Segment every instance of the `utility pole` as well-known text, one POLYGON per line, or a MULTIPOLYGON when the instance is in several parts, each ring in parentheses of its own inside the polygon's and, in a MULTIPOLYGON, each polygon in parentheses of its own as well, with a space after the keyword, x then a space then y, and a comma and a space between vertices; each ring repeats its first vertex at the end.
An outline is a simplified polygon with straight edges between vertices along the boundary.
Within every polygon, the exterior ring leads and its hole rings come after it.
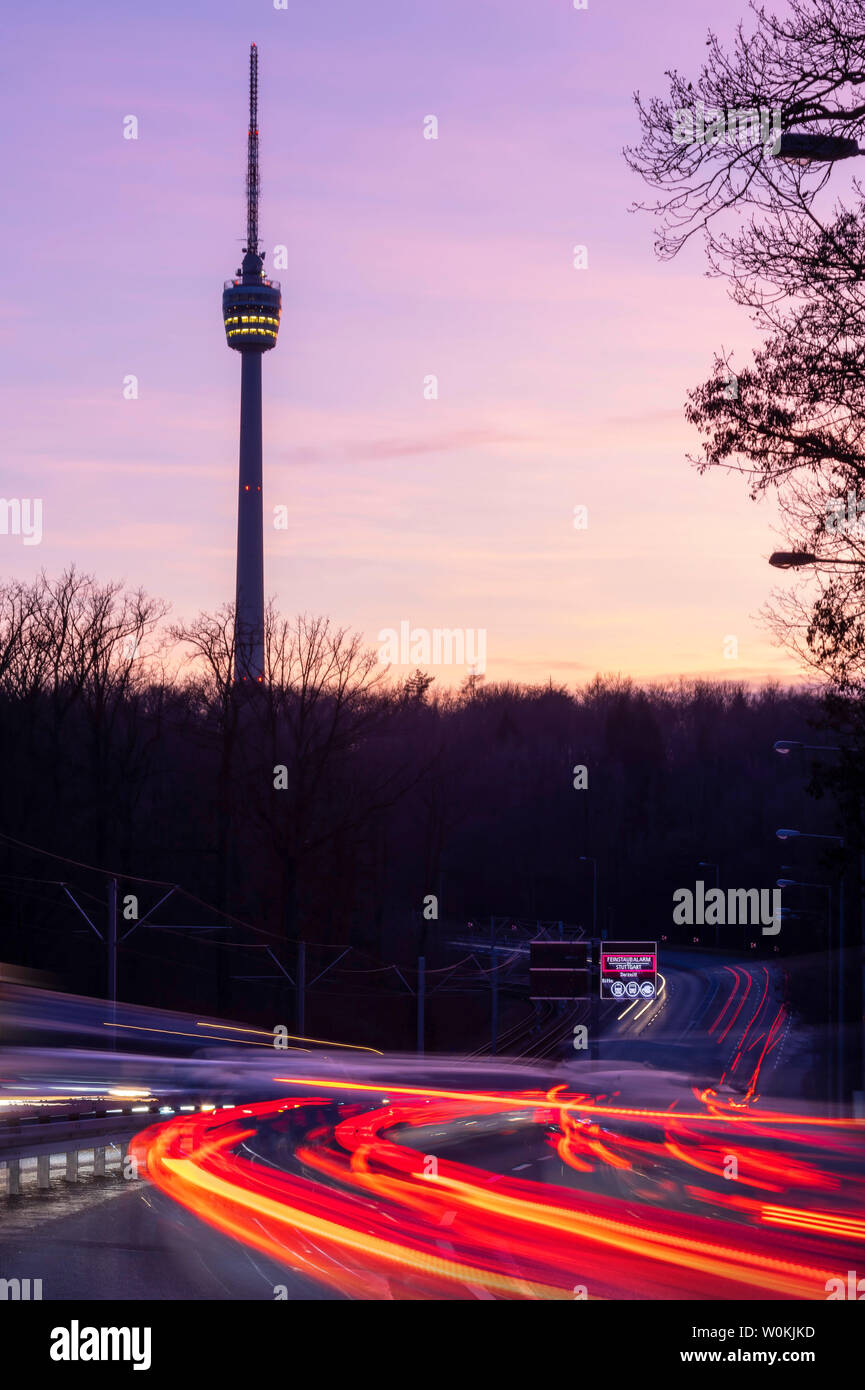
MULTIPOLYGON (((699 861, 699 867, 708 867, 714 870, 715 880, 715 889, 719 891, 719 864, 709 861, 699 861)), ((715 948, 718 949, 720 945, 719 925, 716 920, 715 927, 715 948)))
POLYGON ((425 1033, 425 957, 421 956, 418 959, 417 1000, 417 1055, 424 1055, 425 1033))
POLYGON ((305 1006, 306 966, 305 941, 299 941, 297 957, 296 1002, 296 1024, 298 1035, 302 1038, 305 1034, 305 1006))
POLYGON ((826 1060, 827 1068, 827 1103, 830 1109, 837 1091, 836 1070, 834 1055, 834 1049, 829 1032, 833 1015, 833 998, 834 990, 832 964, 832 945, 834 930, 833 895, 831 883, 828 887, 828 916, 826 932, 826 950, 827 1028, 826 1060))
POLYGON ((599 1041, 600 1011, 599 1004, 602 942, 595 936, 592 941, 592 949, 594 957, 593 968, 589 972, 589 981, 590 999, 589 1008, 590 1058, 592 1062, 597 1062, 599 1058, 599 1041))
POLYGON ((108 925, 107 936, 108 958, 108 988, 107 997, 113 1006, 117 1003, 117 898, 118 884, 116 879, 110 878, 108 884, 107 894, 108 906, 108 925))
MULTIPOLYGON (((865 1117, 865 852, 861 852, 859 862, 860 947, 860 990, 859 1005, 861 1021, 860 1042, 860 1050, 853 1099, 854 1115, 860 1118, 865 1117)), ((860 824, 862 820, 862 813, 860 808, 860 824)))
POLYGON ((106 938, 108 967, 107 986, 107 995, 110 1006, 110 1020, 112 1025, 111 1038, 111 1045, 114 1049, 116 1042, 116 1034, 113 1026, 116 1021, 117 987, 117 897, 118 883, 114 877, 108 880, 107 898, 108 904, 108 918, 106 938))
POLYGON ((597 936, 598 930, 598 884, 597 861, 595 857, 584 855, 580 855, 580 862, 588 862, 592 865, 593 879, 593 891, 592 928, 593 936, 597 936))
POLYGON ((495 918, 492 914, 490 918, 491 984, 491 1049, 492 1055, 496 1055, 497 1051, 498 1016, 498 980, 496 968, 496 931, 495 918))
POLYGON ((843 864, 840 871, 839 892, 838 966, 837 1002, 838 1014, 837 1043, 837 1072, 839 1113, 843 1113, 843 1108, 846 1092, 845 1059, 844 1050, 845 995, 844 991, 845 899, 844 884, 845 868, 843 864))

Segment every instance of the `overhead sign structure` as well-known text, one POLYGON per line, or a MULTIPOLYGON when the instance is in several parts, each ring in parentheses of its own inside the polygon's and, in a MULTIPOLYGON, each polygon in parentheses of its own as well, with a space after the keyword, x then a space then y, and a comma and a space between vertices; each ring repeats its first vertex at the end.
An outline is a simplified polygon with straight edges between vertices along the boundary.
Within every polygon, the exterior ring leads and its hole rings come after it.
POLYGON ((538 1000, 553 1000, 587 998, 590 992, 588 957, 588 943, 545 939, 530 942, 529 971, 530 998, 538 1000))
POLYGON ((605 1000, 630 1001, 642 999, 649 1001, 657 996, 657 942, 603 941, 600 948, 600 998, 605 1000))

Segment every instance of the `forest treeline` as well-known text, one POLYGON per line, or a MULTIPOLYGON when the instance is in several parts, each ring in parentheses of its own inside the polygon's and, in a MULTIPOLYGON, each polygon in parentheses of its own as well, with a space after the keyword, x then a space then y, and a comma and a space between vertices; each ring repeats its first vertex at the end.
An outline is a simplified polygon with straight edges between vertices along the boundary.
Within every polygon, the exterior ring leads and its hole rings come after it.
MULTIPOLYGON (((59 972, 67 986, 98 994, 103 970, 98 943, 57 885, 67 881, 100 914, 107 871, 121 875, 120 894, 140 893, 142 913, 160 891, 133 879, 178 883, 190 896, 163 913, 164 922, 234 923, 211 948, 196 938, 139 932, 123 973, 122 997, 146 999, 154 984, 189 994, 188 972, 196 971, 201 1005, 230 1007, 235 994, 232 942, 350 944, 384 962, 436 955, 440 941, 458 925, 496 915, 592 924, 592 858, 597 862, 599 926, 626 938, 672 931, 672 892, 718 872, 721 886, 768 888, 796 853, 813 878, 814 851, 776 841, 778 826, 833 830, 833 799, 814 800, 806 759, 773 754, 775 740, 832 741, 818 726, 826 713, 816 692, 696 680, 641 685, 623 676, 600 676, 578 689, 466 680, 460 690, 441 690, 428 671, 397 680, 358 636, 322 618, 286 619, 268 610, 266 686, 239 699, 231 679, 232 615, 229 607, 185 625, 167 625, 165 604, 73 570, 0 587, 0 883, 5 943, 0 958, 59 972), (437 900, 438 919, 422 913, 430 895, 437 900)), ((785 926, 785 943, 821 932, 821 896, 802 893, 802 915, 785 926)))

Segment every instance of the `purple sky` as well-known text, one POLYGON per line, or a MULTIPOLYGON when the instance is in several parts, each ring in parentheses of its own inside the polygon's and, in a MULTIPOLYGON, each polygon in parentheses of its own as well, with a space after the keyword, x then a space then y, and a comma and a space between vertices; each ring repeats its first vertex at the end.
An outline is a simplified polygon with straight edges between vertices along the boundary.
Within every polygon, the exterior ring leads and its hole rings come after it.
MULTIPOLYGON (((224 343, 219 299, 243 246, 248 43, 260 46, 263 245, 287 247, 280 343, 264 360, 266 589, 286 612, 325 613, 376 641, 382 628, 486 628, 488 679, 585 681, 598 671, 794 678, 797 666, 773 645, 757 616, 772 587, 773 511, 750 503, 740 478, 696 475, 684 457, 698 445, 681 412, 686 390, 707 375, 716 347, 748 351, 749 322, 703 272, 699 248, 669 266, 653 260, 651 218, 626 211, 645 192, 620 155, 637 134, 631 92, 662 93, 665 67, 697 73, 709 24, 727 34, 738 16, 704 0, 645 3, 559 0, 293 0, 284 12, 267 0, 155 0, 132 6, 85 2, 23 9, 6 31, 0 88, 7 140, 2 328, 2 496, 44 499, 42 545, 0 535, 3 574, 55 573, 69 563, 168 598, 176 619, 233 598, 240 360, 224 343), (288 506, 288 530, 272 529, 273 507, 288 506), (126 374, 139 377, 139 399, 122 399, 126 374), (138 116, 139 140, 123 139, 124 116, 138 116), (573 269, 574 244, 588 247, 588 270, 573 269), (438 117, 439 140, 423 139, 424 116, 438 117), (438 376, 439 399, 424 400, 426 375, 438 376), (573 528, 575 506, 588 507, 588 529, 573 528), (738 657, 724 658, 727 638, 737 638, 738 657)), ((461 679, 463 671, 438 668, 441 684, 461 679)))

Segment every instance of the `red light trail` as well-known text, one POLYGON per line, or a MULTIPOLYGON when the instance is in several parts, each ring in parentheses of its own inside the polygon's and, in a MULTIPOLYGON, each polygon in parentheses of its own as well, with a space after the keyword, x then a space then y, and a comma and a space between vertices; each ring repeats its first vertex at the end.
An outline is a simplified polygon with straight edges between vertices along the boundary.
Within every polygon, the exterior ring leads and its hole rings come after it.
POLYGON ((721 1298, 824 1299, 826 1283, 848 1268, 865 1235, 860 1217, 864 1184, 854 1173, 862 1122, 785 1113, 725 1112, 716 1097, 708 1111, 687 1114, 595 1103, 589 1096, 565 1096, 560 1086, 545 1093, 467 1092, 373 1082, 284 1079, 294 1092, 284 1099, 171 1121, 140 1134, 132 1150, 154 1185, 210 1225, 345 1295, 364 1299, 573 1298, 575 1288, 586 1288, 588 1297, 721 1298), (419 1151, 406 1140, 433 1144, 412 1131, 499 1115, 507 1109, 548 1128, 544 1141, 577 1174, 576 1181, 655 1178, 656 1202, 514 1177, 419 1151), (253 1135, 286 1132, 301 1121, 307 1128, 293 1143, 292 1170, 252 1161, 240 1150, 253 1135), (778 1203, 781 1193, 821 1194, 821 1211, 778 1203), (692 1187, 681 1177, 695 1170, 714 1176, 716 1189, 692 1187), (735 1195, 724 1181, 724 1162, 733 1152, 739 1165, 735 1195), (803 1151, 795 1160, 787 1156, 792 1141, 803 1151), (351 1104, 337 1112, 333 1093, 351 1104), (737 1195, 750 1187, 760 1199, 737 1195), (782 1137, 785 1153, 772 1148, 782 1137))

